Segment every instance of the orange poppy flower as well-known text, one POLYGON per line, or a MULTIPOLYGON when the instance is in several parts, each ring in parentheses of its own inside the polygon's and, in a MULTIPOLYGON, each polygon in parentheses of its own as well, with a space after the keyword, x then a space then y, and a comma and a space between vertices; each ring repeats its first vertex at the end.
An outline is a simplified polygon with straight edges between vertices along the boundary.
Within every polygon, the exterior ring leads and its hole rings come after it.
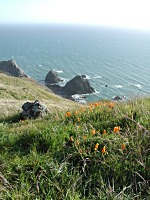
POLYGON ((106 151, 106 146, 104 146, 101 151, 103 153, 107 152, 106 151))
POLYGON ((74 111, 76 112, 73 114, 78 115, 78 111, 74 111))
POLYGON ((96 101, 94 104, 95 108, 96 107, 99 105, 96 101))
POLYGON ((84 134, 83 139, 86 140, 87 138, 86 134, 85 136, 84 134))
POLYGON ((124 150, 126 146, 125 144, 122 144, 121 148, 123 149, 121 150, 124 150))
POLYGON ((71 116, 71 112, 68 111, 65 115, 66 117, 70 117, 71 116))
POLYGON ((99 142, 98 144, 97 142, 94 148, 94 150, 97 150, 99 146, 99 142))
POLYGON ((115 133, 120 131, 120 126, 116 126, 115 128, 114 126, 114 131, 115 133))
POLYGON ((90 107, 94 106, 92 105, 94 104, 90 103, 90 107))
POLYGON ((99 106, 102 106, 104 104, 101 102, 99 102, 99 106))
POLYGON ((108 106, 109 108, 113 108, 115 104, 114 102, 109 102, 108 106))
POLYGON ((93 134, 91 135, 95 135, 96 133, 95 129, 92 129, 91 133, 93 134))
POLYGON ((74 141, 72 136, 70 136, 70 142, 73 142, 74 141))
POLYGON ((82 107, 81 110, 83 112, 86 110, 82 107))
POLYGON ((80 118, 77 118, 77 122, 80 122, 80 118))
POLYGON ((104 134, 106 134, 106 130, 104 128, 103 133, 104 134))

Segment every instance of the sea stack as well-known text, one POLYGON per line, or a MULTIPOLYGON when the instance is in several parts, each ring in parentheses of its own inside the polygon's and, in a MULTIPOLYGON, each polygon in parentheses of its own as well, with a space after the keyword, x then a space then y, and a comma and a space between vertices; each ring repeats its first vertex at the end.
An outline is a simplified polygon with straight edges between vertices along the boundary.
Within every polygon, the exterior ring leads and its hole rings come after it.
POLYGON ((66 84, 63 88, 63 93, 66 95, 70 96, 76 94, 86 94, 95 92, 93 88, 91 87, 89 82, 85 75, 80 75, 82 76, 76 76, 72 79, 66 83, 66 84))
POLYGON ((50 70, 46 76, 45 79, 45 84, 48 85, 61 82, 62 80, 63 82, 63 80, 59 78, 56 72, 52 70, 50 70))

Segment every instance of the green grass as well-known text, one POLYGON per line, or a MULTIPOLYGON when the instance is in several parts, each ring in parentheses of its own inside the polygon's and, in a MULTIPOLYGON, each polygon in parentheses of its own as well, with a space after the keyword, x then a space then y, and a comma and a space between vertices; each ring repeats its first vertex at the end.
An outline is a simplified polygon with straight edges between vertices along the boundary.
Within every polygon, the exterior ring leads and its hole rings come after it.
POLYGON ((150 146, 149 142, 150 130, 150 98, 145 98, 122 103, 113 104, 108 102, 95 104, 82 108, 77 108, 77 111, 73 108, 68 109, 69 113, 65 114, 66 111, 57 111, 52 113, 41 119, 33 120, 21 121, 13 123, 7 120, 0 123, 0 199, 22 200, 33 199, 43 200, 54 199, 70 200, 89 199, 113 200, 122 199, 124 200, 133 199, 149 200, 150 196, 149 184, 150 178, 150 146), (120 127, 120 131, 114 132, 114 127, 120 127), (101 152, 105 145, 106 152, 101 152), (103 134, 105 129, 107 134, 103 134))
POLYGON ((64 99, 53 93, 46 87, 45 86, 40 84, 34 80, 27 78, 18 78, 6 75, 7 74, 0 73, 0 119, 4 119, 7 117, 11 118, 10 117, 17 114, 22 111, 21 106, 27 101, 34 101, 37 99, 43 104, 45 104, 48 108, 50 112, 53 112, 62 110, 66 110, 69 108, 81 107, 77 103, 64 99))

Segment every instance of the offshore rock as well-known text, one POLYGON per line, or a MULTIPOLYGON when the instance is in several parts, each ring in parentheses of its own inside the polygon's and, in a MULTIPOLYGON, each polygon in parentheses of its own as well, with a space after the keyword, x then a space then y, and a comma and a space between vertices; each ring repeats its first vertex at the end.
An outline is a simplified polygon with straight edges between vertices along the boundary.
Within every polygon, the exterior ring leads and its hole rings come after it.
POLYGON ((17 63, 13 60, 10 60, 6 61, 0 61, 0 71, 7 74, 8 75, 14 76, 17 77, 29 77, 23 70, 18 67, 17 63))
POLYGON ((120 97, 122 96, 117 96, 112 99, 115 101, 120 101, 125 100, 125 96, 120 97))
POLYGON ((20 114, 20 118, 21 120, 30 119, 35 119, 39 117, 43 117, 46 113, 47 115, 48 110, 47 107, 41 104, 40 104, 38 100, 34 101, 36 102, 27 102, 22 105, 22 107, 23 111, 20 114))
POLYGON ((70 96, 76 94, 84 94, 93 93, 94 91, 95 90, 91 87, 89 82, 85 75, 80 75, 82 76, 76 76, 72 79, 66 83, 66 84, 63 88, 62 90, 63 94, 68 95, 66 96, 70 96))
POLYGON ((46 74, 45 81, 46 85, 48 85, 56 83, 63 81, 63 80, 60 79, 55 71, 51 70, 50 70, 47 75, 46 74))

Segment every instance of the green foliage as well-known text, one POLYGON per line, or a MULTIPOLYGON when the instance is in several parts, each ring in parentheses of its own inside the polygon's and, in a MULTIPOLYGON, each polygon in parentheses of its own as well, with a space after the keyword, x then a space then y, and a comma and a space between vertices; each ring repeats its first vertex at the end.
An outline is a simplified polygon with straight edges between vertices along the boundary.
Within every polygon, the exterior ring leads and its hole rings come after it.
POLYGON ((141 99, 123 103, 103 102, 96 102, 78 110, 68 110, 68 112, 56 112, 42 119, 22 121, 8 120, 0 123, 0 193, 0 199, 59 199, 68 200, 91 199, 113 200, 116 199, 149 199, 150 192, 149 187, 150 169, 149 171, 150 161, 149 143, 150 129, 150 98, 146 99, 141 99))

